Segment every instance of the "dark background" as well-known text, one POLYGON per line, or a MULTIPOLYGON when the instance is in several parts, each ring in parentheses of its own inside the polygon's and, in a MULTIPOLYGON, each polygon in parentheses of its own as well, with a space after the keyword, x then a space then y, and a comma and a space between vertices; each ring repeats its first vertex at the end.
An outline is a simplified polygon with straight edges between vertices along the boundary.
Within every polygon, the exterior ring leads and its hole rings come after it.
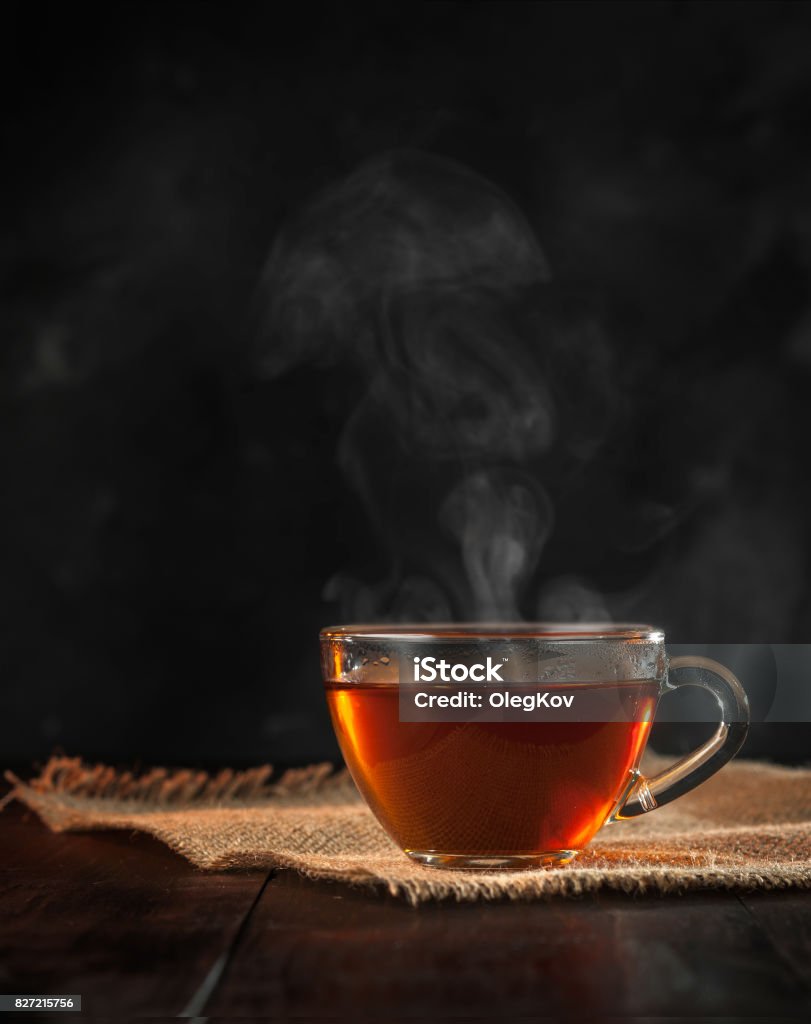
MULTIPOLYGON (((486 417, 529 365, 527 394, 543 394, 550 435, 530 452, 477 451, 464 470, 530 488, 544 514, 502 614, 656 621, 681 643, 790 643, 811 641, 808 454, 811 358, 811 23, 808 6, 789 4, 418 4, 377 7, 189 4, 96 6, 10 3, 3 57, 2 317, 0 558, 0 754, 8 761, 44 757, 54 748, 112 760, 209 763, 306 760, 336 754, 320 690, 316 633, 323 624, 358 617, 476 617, 484 607, 467 585, 459 538, 444 520, 445 481, 460 468, 453 452, 433 462, 402 433, 385 432, 386 398, 424 398, 422 385, 383 369, 378 321, 364 322, 370 342, 354 348, 353 320, 331 334, 324 304, 307 341, 271 312, 302 209, 362 166, 385 178, 387 167, 463 167, 491 181, 540 244, 548 270, 519 326, 499 337, 465 336, 466 367, 485 351, 464 423, 486 417), (275 271, 266 263, 280 229, 275 271)), ((772 732, 757 748, 774 756, 807 757, 807 734, 772 732)), ((424 333, 399 333, 406 362, 424 333)), ((435 377, 455 370, 441 359, 435 377)))

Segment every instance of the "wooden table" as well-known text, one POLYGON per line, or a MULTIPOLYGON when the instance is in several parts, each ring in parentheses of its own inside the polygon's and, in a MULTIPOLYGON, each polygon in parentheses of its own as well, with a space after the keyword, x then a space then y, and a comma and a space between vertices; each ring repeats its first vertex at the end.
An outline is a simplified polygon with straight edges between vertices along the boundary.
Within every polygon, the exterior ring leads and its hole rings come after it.
POLYGON ((309 883, 288 872, 200 873, 156 841, 130 833, 51 834, 31 813, 13 805, 0 815, 0 993, 82 994, 84 1014, 121 1017, 154 1016, 432 1016, 791 1016, 811 1013, 811 893, 632 898, 613 895, 536 904, 432 905, 415 910, 397 901, 336 885, 309 883))

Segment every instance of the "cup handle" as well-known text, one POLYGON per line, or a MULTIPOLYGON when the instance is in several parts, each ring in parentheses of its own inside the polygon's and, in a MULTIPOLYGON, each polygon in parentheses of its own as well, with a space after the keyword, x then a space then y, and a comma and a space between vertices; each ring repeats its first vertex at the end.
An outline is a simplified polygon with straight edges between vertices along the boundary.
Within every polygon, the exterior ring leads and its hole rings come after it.
POLYGON ((615 815, 615 820, 635 817, 670 802, 699 785, 715 773, 739 751, 747 736, 749 725, 749 709, 747 696, 740 683, 732 672, 714 660, 699 656, 680 656, 670 660, 662 695, 685 686, 699 686, 707 690, 715 697, 721 713, 720 723, 714 735, 701 746, 668 768, 649 778, 640 775, 625 802, 615 815), (685 669, 698 670, 698 678, 692 673, 684 679, 673 679, 673 674, 685 669))

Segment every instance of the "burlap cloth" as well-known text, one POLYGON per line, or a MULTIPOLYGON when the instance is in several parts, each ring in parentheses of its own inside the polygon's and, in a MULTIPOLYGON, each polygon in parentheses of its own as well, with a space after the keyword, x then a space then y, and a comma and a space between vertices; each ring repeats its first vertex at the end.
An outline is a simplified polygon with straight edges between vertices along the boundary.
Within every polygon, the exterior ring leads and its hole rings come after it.
POLYGON ((308 876, 385 890, 414 904, 430 900, 529 899, 576 895, 605 888, 629 893, 672 892, 701 889, 754 889, 811 888, 811 771, 737 760, 696 790, 669 805, 641 817, 605 827, 580 857, 567 867, 538 871, 474 873, 427 868, 411 862, 389 839, 359 797, 350 778, 323 765, 287 772, 275 781, 269 766, 238 773, 227 770, 217 775, 157 769, 139 777, 101 765, 89 766, 65 757, 52 759, 37 778, 25 783, 7 772, 13 788, 3 803, 16 798, 34 810, 52 830, 130 829, 150 833, 203 870, 292 868, 308 876))

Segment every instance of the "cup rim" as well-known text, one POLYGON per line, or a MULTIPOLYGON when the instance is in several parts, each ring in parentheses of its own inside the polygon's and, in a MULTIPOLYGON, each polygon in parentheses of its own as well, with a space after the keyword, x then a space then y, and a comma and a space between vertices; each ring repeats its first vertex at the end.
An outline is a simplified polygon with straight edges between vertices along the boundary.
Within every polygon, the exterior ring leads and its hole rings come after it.
POLYGON ((392 623, 380 624, 370 623, 327 626, 320 630, 321 640, 339 640, 364 639, 456 641, 462 639, 538 639, 559 642, 612 641, 664 642, 664 632, 661 628, 645 624, 611 623, 523 622, 515 623, 461 622, 457 623, 392 623))

